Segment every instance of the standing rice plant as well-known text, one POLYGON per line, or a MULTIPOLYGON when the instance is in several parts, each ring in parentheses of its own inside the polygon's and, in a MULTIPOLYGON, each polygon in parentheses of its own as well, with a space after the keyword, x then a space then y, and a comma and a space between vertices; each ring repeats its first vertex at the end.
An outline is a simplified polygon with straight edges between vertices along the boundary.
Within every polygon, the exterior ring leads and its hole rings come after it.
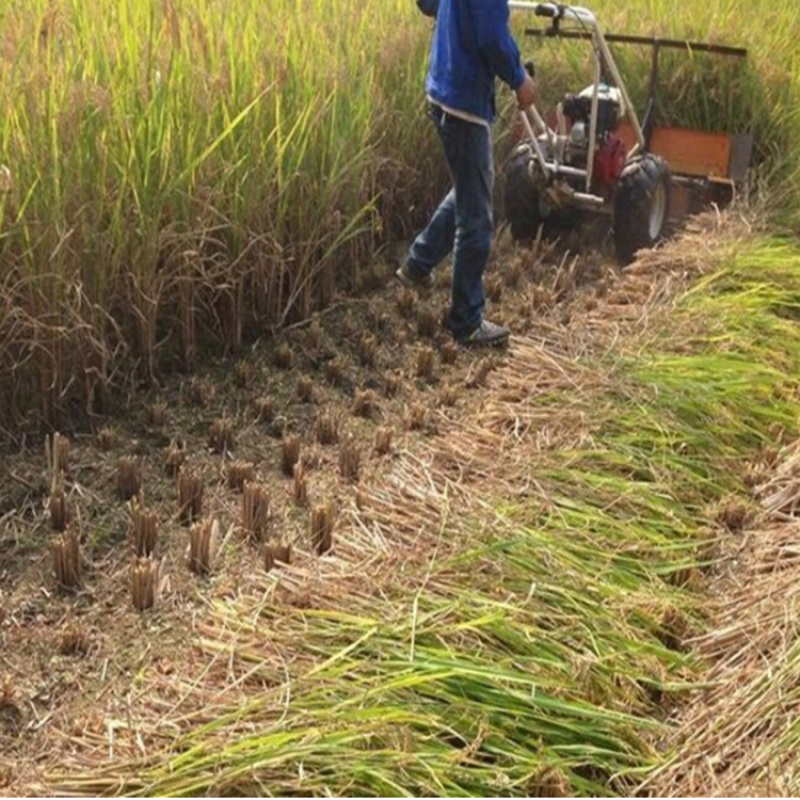
POLYGON ((417 116, 428 29, 405 3, 346 0, 333 10, 316 0, 301 10, 287 0, 261 6, 240 0, 225 4, 204 0, 189 5, 103 0, 91 6, 68 0, 55 7, 46 0, 12 0, 3 7, 4 49, 0 69, 0 303, 0 401, 8 415, 21 416, 31 400, 51 424, 79 402, 89 413, 101 408, 124 368, 134 363, 147 379, 175 361, 191 365, 210 348, 238 352, 246 332, 283 324, 332 299, 337 283, 352 287, 391 227, 402 224, 395 210, 412 206, 418 186, 430 191, 419 154, 430 130, 395 124, 398 111, 417 116), (5 380, 16 369, 13 390, 5 380))

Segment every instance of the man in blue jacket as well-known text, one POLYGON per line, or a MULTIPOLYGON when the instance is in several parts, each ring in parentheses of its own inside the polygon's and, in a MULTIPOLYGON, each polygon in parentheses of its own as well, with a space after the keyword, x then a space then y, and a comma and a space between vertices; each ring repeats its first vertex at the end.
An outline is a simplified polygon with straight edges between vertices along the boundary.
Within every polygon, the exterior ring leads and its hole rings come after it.
POLYGON ((456 341, 467 346, 503 346, 509 341, 509 330, 482 318, 485 301, 482 278, 489 257, 494 229, 492 202, 494 171, 490 125, 495 119, 495 78, 499 76, 516 94, 520 107, 530 106, 535 100, 535 84, 522 65, 519 50, 510 32, 508 0, 417 0, 420 11, 436 20, 426 89, 430 103, 430 114, 442 143, 453 185, 426 228, 414 242, 396 276, 407 286, 430 288, 433 284, 432 270, 454 251, 454 271, 449 326, 456 341))

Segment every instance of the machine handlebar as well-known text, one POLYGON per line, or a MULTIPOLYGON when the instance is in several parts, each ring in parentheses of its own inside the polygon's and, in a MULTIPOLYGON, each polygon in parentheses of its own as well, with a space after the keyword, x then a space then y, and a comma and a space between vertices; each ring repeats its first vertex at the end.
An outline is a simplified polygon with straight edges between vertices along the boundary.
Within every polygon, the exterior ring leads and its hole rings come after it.
POLYGON ((540 3, 536 5, 534 12, 536 16, 545 17, 555 19, 561 15, 561 8, 555 4, 547 3, 540 3))

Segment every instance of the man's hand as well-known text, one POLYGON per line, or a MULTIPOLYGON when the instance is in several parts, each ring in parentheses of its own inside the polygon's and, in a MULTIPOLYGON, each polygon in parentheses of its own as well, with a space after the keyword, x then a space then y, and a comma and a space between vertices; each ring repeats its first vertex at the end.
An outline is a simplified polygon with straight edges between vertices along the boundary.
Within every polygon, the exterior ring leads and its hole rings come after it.
POLYGON ((534 104, 536 99, 536 84, 534 80, 531 76, 526 74, 526 78, 516 93, 519 108, 523 110, 534 104))

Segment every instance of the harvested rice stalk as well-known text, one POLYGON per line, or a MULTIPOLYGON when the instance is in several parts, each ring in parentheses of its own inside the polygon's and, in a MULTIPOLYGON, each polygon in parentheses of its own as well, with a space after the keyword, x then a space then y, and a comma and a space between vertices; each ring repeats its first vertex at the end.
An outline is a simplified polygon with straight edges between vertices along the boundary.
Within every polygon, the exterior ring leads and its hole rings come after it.
POLYGON ((245 482, 253 482, 255 479, 255 467, 252 462, 242 461, 233 461, 226 465, 225 470, 226 483, 229 489, 240 492, 243 491, 245 482))
POLYGON ((282 454, 282 470, 285 475, 289 477, 293 477, 294 469, 300 458, 301 443, 299 436, 292 434, 288 434, 283 437, 282 454))
POLYGON ((244 485, 242 504, 242 528, 253 541, 262 541, 267 538, 271 516, 271 504, 269 490, 265 485, 247 481, 244 485))
POLYGON ((323 332, 318 320, 314 320, 309 327, 305 336, 305 347, 309 350, 314 351, 321 347, 323 332))
POLYGON ((306 376, 303 376, 298 379, 295 390, 295 395, 298 401, 298 402, 308 404, 314 401, 315 394, 314 385, 311 379, 306 376))
POLYGON ((752 507, 747 503, 739 498, 733 496, 719 502, 715 508, 713 513, 714 519, 732 533, 740 532, 746 528, 754 519, 754 513, 752 507))
POLYGON ((451 341, 447 341, 440 346, 440 357, 443 364, 452 365, 456 363, 458 356, 458 348, 455 343, 451 341))
POLYGON ((497 366, 496 361, 490 357, 486 357, 481 360, 476 367, 471 369, 466 379, 465 384, 467 388, 472 389, 484 387, 490 374, 497 366))
POLYGON ((359 417, 368 418, 377 412, 378 406, 378 397, 374 390, 370 389, 357 391, 354 400, 352 409, 355 416, 359 417))
POLYGON ((415 403, 406 411, 406 425, 408 429, 412 431, 421 430, 425 425, 427 418, 427 408, 420 403, 415 403))
POLYGON ((163 561, 157 561, 151 558, 140 558, 134 560, 131 569, 130 576, 131 594, 133 606, 140 612, 157 606, 160 596, 163 561))
POLYGON ((374 444, 374 451, 380 455, 387 455, 392 449, 394 430, 390 427, 382 426, 377 429, 375 433, 374 444))
POLYGON ((177 483, 178 505, 178 514, 181 525, 187 526, 201 518, 204 498, 204 482, 203 477, 195 468, 185 466, 179 470, 177 483))
POLYGON ((236 439, 235 429, 233 423, 229 418, 224 417, 215 421, 211 426, 209 434, 209 445, 214 452, 220 454, 230 451, 234 448, 236 439))
POLYGON ((360 451, 356 442, 355 438, 352 434, 348 434, 342 443, 340 448, 339 459, 340 474, 344 480, 352 482, 358 482, 360 469, 360 451))
POLYGON ((395 374, 390 374, 385 377, 384 393, 387 398, 392 398, 396 396, 399 390, 401 384, 400 377, 395 374))
POLYGON ((287 370, 291 368, 293 363, 294 357, 293 351, 287 343, 282 343, 276 348, 273 359, 273 362, 276 367, 280 369, 287 370))
POLYGON ((460 393, 459 389, 455 384, 448 383, 441 387, 438 398, 439 404, 445 407, 452 407, 457 403, 460 393))
POLYGON ((241 359, 235 364, 235 380, 238 387, 243 389, 249 387, 254 380, 256 371, 254 366, 251 362, 241 359))
POLYGON ((315 434, 317 442, 324 446, 337 444, 339 440, 339 432, 340 418, 336 413, 328 409, 323 409, 317 415, 315 426, 315 434))
POLYGON ((366 319, 371 331, 381 331, 388 327, 390 323, 390 318, 385 312, 382 304, 372 300, 367 307, 366 319))
POLYGON ((303 465, 303 466, 306 471, 310 471, 319 468, 323 461, 321 448, 316 444, 315 444, 310 447, 306 448, 302 451, 300 460, 298 463, 303 465))
POLYGON ((416 303, 416 298, 414 293, 409 289, 404 289, 400 294, 397 301, 397 308, 400 316, 406 319, 410 319, 413 314, 416 303))
POLYGON ((115 430, 111 427, 102 427, 97 434, 97 445, 102 451, 107 452, 114 448, 118 441, 118 436, 115 430))
POLYGON ((305 506, 308 501, 308 478, 303 463, 297 463, 294 468, 293 485, 293 495, 296 506, 305 506))
POLYGON ((356 324, 351 314, 348 311, 341 320, 341 332, 344 339, 349 340, 353 339, 356 335, 359 328, 356 324))
POLYGON ((161 401, 146 405, 146 417, 148 426, 155 428, 161 428, 166 425, 168 417, 168 407, 166 403, 161 401))
POLYGON ((436 337, 439 327, 439 320, 435 312, 427 306, 418 311, 417 318, 417 332, 420 337, 424 338, 433 339, 436 337))
POLYGON ((272 423, 275 417, 276 411, 276 407, 272 398, 264 396, 257 398, 254 402, 254 408, 257 421, 261 423, 272 423))
POLYGON ((311 517, 311 536, 312 546, 318 555, 323 555, 331 550, 333 541, 333 531, 335 523, 336 514, 334 504, 330 501, 322 505, 317 506, 312 510, 311 517))
POLYGON ((534 315, 540 314, 552 311, 556 304, 556 299, 552 290, 548 286, 532 285, 530 292, 530 306, 534 315))
POLYGON ((63 484, 63 479, 60 479, 52 491, 48 503, 47 509, 51 527, 54 531, 63 532, 67 529, 73 519, 73 515, 71 507, 66 497, 65 490, 63 484))
POLYGON ((519 261, 512 261, 507 268, 504 274, 505 283, 508 288, 513 289, 517 287, 522 277, 522 267, 519 261))
POLYGON ((210 402, 214 399, 215 393, 215 388, 207 379, 195 377, 190 381, 189 388, 189 395, 192 402, 196 405, 203 407, 208 406, 210 402))
POLYGON ((416 366, 416 374, 419 379, 430 382, 434 378, 435 355, 434 350, 430 347, 425 347, 418 352, 416 366))
POLYGON ((131 521, 131 534, 134 551, 137 557, 147 557, 153 554, 158 539, 158 514, 154 511, 148 511, 145 506, 143 497, 140 495, 129 502, 129 510, 131 521))
POLYGON ((363 367, 374 367, 377 361, 378 349, 378 343, 374 336, 370 334, 363 334, 357 341, 356 349, 358 357, 363 367))
POLYGON ((45 447, 47 463, 51 476, 51 487, 55 487, 58 481, 62 479, 69 467, 69 458, 70 444, 68 439, 56 431, 51 437, 45 437, 45 447))
POLYGON ((488 298, 491 302, 498 303, 502 300, 503 286, 502 278, 498 275, 490 275, 484 282, 487 299, 488 298))
POLYGON ((179 472, 186 460, 186 450, 178 444, 174 439, 164 453, 164 464, 166 473, 171 477, 177 478, 179 472))
POLYGON ((279 564, 289 564, 291 561, 291 545, 270 542, 264 547, 264 565, 265 571, 269 572, 279 564))
POLYGON ((140 459, 136 457, 123 457, 118 460, 117 465, 116 483, 118 498, 123 502, 128 502, 141 491, 142 483, 142 464, 140 459))
POLYGON ((58 650, 60 654, 64 656, 71 657, 84 656, 88 654, 91 648, 91 639, 89 635, 86 631, 75 628, 69 628, 61 633, 58 650))
POLYGON ((341 386, 343 382, 346 365, 342 358, 337 357, 326 362, 323 371, 324 378, 327 383, 333 387, 337 387, 341 386))
POLYGON ((51 552, 56 580, 61 588, 71 590, 78 588, 81 583, 81 564, 80 539, 78 531, 74 527, 59 536, 51 543, 51 552))
POLYGON ((196 575, 206 575, 211 574, 218 545, 220 525, 216 519, 205 519, 193 524, 189 530, 190 542, 188 567, 196 575))

